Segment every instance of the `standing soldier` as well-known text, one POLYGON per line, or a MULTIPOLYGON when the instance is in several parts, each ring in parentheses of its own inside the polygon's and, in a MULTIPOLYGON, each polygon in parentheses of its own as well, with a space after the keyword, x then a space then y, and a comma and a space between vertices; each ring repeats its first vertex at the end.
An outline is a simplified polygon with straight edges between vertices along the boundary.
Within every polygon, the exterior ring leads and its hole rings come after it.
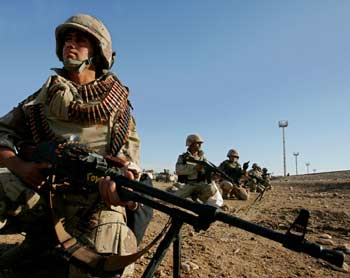
MULTIPOLYGON (((207 203, 210 197, 214 196, 217 192, 217 188, 214 182, 211 182, 208 178, 207 174, 203 166, 192 161, 207 161, 201 148, 203 141, 200 135, 196 134, 192 134, 186 137, 186 141, 187 151, 179 156, 176 165, 176 173, 178 176, 178 182, 185 184, 179 188, 174 194, 184 198, 191 197, 195 200, 199 199, 203 203, 207 203)), ((222 206, 223 202, 219 202, 218 206, 222 206)))
MULTIPOLYGON (((105 25, 95 17, 84 14, 77 14, 56 28, 56 53, 64 67, 56 70, 56 74, 49 77, 41 89, 27 98, 9 113, 0 119, 0 164, 9 169, 0 173, 0 216, 3 227, 8 222, 17 228, 18 232, 26 232, 24 243, 0 255, 0 267, 21 269, 26 262, 31 270, 35 264, 51 261, 52 257, 48 256, 57 244, 58 233, 78 237, 80 243, 72 245, 70 251, 80 250, 82 256, 77 259, 79 264, 57 264, 55 269, 48 273, 68 272, 59 277, 91 277, 90 271, 95 272, 94 277, 101 277, 98 273, 100 269, 91 268, 88 257, 84 255, 84 247, 89 247, 106 261, 110 254, 130 254, 136 250, 135 236, 126 225, 126 215, 130 216, 127 223, 130 227, 140 227, 134 232, 139 232, 138 241, 140 240, 150 215, 144 218, 146 208, 134 202, 121 202, 116 191, 116 184, 107 177, 103 178, 99 185, 99 190, 90 193, 73 190, 71 184, 55 180, 53 209, 65 218, 64 229, 59 231, 54 229, 48 200, 44 184, 46 179, 42 171, 53 166, 46 162, 38 163, 32 162, 19 155, 45 141, 66 142, 72 137, 79 138, 81 143, 99 154, 116 156, 127 161, 124 171, 137 178, 139 173, 138 166, 140 141, 135 128, 135 122, 131 114, 131 106, 128 99, 129 91, 110 70, 114 61, 111 37, 105 25), (141 220, 142 225, 128 222, 141 220)), ((103 274, 103 277, 119 277, 122 272, 123 277, 131 273, 130 266, 116 274, 103 274)), ((66 246, 74 242, 65 242, 66 246)))
MULTIPOLYGON (((226 174, 231 177, 234 183, 225 179, 220 182, 220 186, 223 193, 223 198, 226 199, 234 196, 240 200, 246 200, 250 197, 248 193, 242 186, 241 188, 240 183, 241 177, 245 175, 246 169, 242 169, 242 168, 238 161, 239 157, 238 152, 234 149, 230 149, 227 154, 228 159, 222 162, 219 167, 226 174)), ((247 165, 247 163, 244 164, 247 165)))

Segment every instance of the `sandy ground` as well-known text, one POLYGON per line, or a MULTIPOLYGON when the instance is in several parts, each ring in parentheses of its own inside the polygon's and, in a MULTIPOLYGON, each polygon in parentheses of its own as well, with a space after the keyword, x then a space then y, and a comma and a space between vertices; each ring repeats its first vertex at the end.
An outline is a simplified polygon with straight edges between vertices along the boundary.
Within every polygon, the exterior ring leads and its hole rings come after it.
MULTIPOLYGON (((181 232, 182 242, 182 262, 181 277, 303 277, 350 277, 350 273, 344 268, 336 268, 322 260, 284 248, 281 244, 220 222, 215 222, 207 230, 196 233, 190 225, 184 225, 181 232)), ((327 248, 338 248, 344 246, 350 248, 350 171, 315 174, 276 179, 272 182, 273 190, 267 192, 262 200, 251 206, 257 194, 253 193, 248 201, 229 200, 225 201, 229 208, 226 212, 269 228, 285 233, 303 207, 310 212, 310 219, 307 231, 306 238, 311 241, 327 243, 327 248)), ((147 232, 142 245, 149 243, 162 229, 169 218, 165 215, 156 211, 147 232)), ((155 277, 172 277, 172 248, 169 249, 155 274, 155 277)), ((0 251, 6 249, 19 242, 24 238, 20 235, 1 235, 0 240, 0 251)), ((137 261, 134 277, 141 277, 156 247, 137 261)), ((155 182, 156 187, 163 189, 171 184, 155 182)), ((346 255, 346 261, 349 265, 349 255, 346 255)), ((0 272, 0 277, 8 277, 1 274, 0 272)))

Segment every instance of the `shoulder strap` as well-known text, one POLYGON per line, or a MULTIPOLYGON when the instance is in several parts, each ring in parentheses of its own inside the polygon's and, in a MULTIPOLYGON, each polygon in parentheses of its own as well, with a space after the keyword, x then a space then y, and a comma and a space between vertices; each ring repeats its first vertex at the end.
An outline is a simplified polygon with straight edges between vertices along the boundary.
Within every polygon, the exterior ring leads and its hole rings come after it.
MULTIPOLYGON (((149 244, 144 249, 129 255, 120 255, 112 254, 108 256, 103 256, 99 254, 94 250, 78 242, 78 240, 67 232, 64 227, 64 218, 59 218, 56 216, 53 204, 54 193, 50 190, 49 198, 51 211, 54 224, 54 229, 58 240, 62 249, 65 258, 80 265, 93 273, 116 272, 121 270, 138 259, 147 252, 162 238, 168 228, 166 226, 161 233, 149 244)), ((136 252, 136 245, 135 250, 136 252)))

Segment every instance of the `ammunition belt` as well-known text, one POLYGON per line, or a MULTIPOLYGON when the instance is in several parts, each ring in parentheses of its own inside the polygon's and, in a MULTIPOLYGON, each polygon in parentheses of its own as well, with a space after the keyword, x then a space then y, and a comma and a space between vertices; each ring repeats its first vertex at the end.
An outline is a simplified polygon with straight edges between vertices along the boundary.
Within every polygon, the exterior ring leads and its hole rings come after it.
POLYGON ((112 74, 104 80, 100 81, 95 84, 89 84, 81 85, 77 88, 79 94, 83 100, 82 104, 76 101, 72 101, 69 106, 68 115, 71 120, 88 121, 88 123, 100 124, 108 121, 111 114, 119 111, 119 113, 125 111, 128 106, 127 98, 128 96, 128 91, 112 74), (96 104, 89 104, 92 102, 96 102, 96 104))
POLYGON ((131 116, 130 107, 127 107, 123 113, 117 118, 117 122, 112 132, 111 139, 112 137, 110 149, 111 149, 111 155, 116 156, 121 148, 126 142, 128 137, 128 132, 130 125, 131 116))
POLYGON ((44 105, 42 104, 34 104, 36 105, 29 106, 29 118, 28 122, 33 138, 36 143, 38 143, 45 140, 58 140, 59 138, 51 129, 49 126, 44 110, 44 105))
MULTIPOLYGON (((79 93, 84 103, 78 103, 77 101, 73 101, 69 104, 68 113, 69 120, 92 124, 105 124, 112 115, 114 117, 110 148, 112 155, 116 155, 127 140, 131 119, 131 109, 127 99, 128 97, 128 91, 114 75, 110 75, 104 80, 99 81, 92 84, 88 84, 77 86, 78 93, 79 93), (95 105, 90 103, 95 101, 95 105)), ((37 104, 29 106, 29 113, 28 122, 34 141, 37 143, 48 140, 58 140, 62 139, 59 135, 55 134, 49 126, 45 112, 45 108, 43 104, 37 104)), ((48 99, 51 99, 54 92, 50 92, 48 99)))

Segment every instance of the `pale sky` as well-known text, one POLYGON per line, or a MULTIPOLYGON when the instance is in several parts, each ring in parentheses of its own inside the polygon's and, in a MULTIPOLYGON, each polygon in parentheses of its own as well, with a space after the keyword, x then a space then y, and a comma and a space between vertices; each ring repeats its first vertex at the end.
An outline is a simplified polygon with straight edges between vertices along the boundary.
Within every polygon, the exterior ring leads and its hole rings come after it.
POLYGON ((268 1, 201 0, 155 1, 119 0, 91 1, 13 0, 3 2, 0 9, 1 61, 1 88, 0 115, 4 115, 28 95, 38 89, 53 72, 49 68, 62 66, 55 55, 54 28, 73 14, 86 13, 96 16, 102 20, 110 30, 113 40, 113 47, 117 54, 117 60, 112 69, 130 89, 138 131, 142 141, 141 168, 161 170, 167 167, 173 171, 178 155, 186 150, 185 139, 188 134, 199 133, 204 139, 203 149, 209 161, 218 164, 224 160, 229 149, 234 148, 240 152, 240 162, 249 160, 267 168, 275 174, 283 174, 282 131, 278 126, 278 120, 288 120, 289 125, 286 129, 286 146, 287 172, 295 174, 295 162, 293 152, 298 152, 299 173, 306 173, 305 163, 310 162, 310 173, 316 168, 317 172, 350 169, 348 142, 350 133, 347 122, 350 117, 349 103, 350 73, 349 61, 350 55, 350 0, 312 0, 268 1))

